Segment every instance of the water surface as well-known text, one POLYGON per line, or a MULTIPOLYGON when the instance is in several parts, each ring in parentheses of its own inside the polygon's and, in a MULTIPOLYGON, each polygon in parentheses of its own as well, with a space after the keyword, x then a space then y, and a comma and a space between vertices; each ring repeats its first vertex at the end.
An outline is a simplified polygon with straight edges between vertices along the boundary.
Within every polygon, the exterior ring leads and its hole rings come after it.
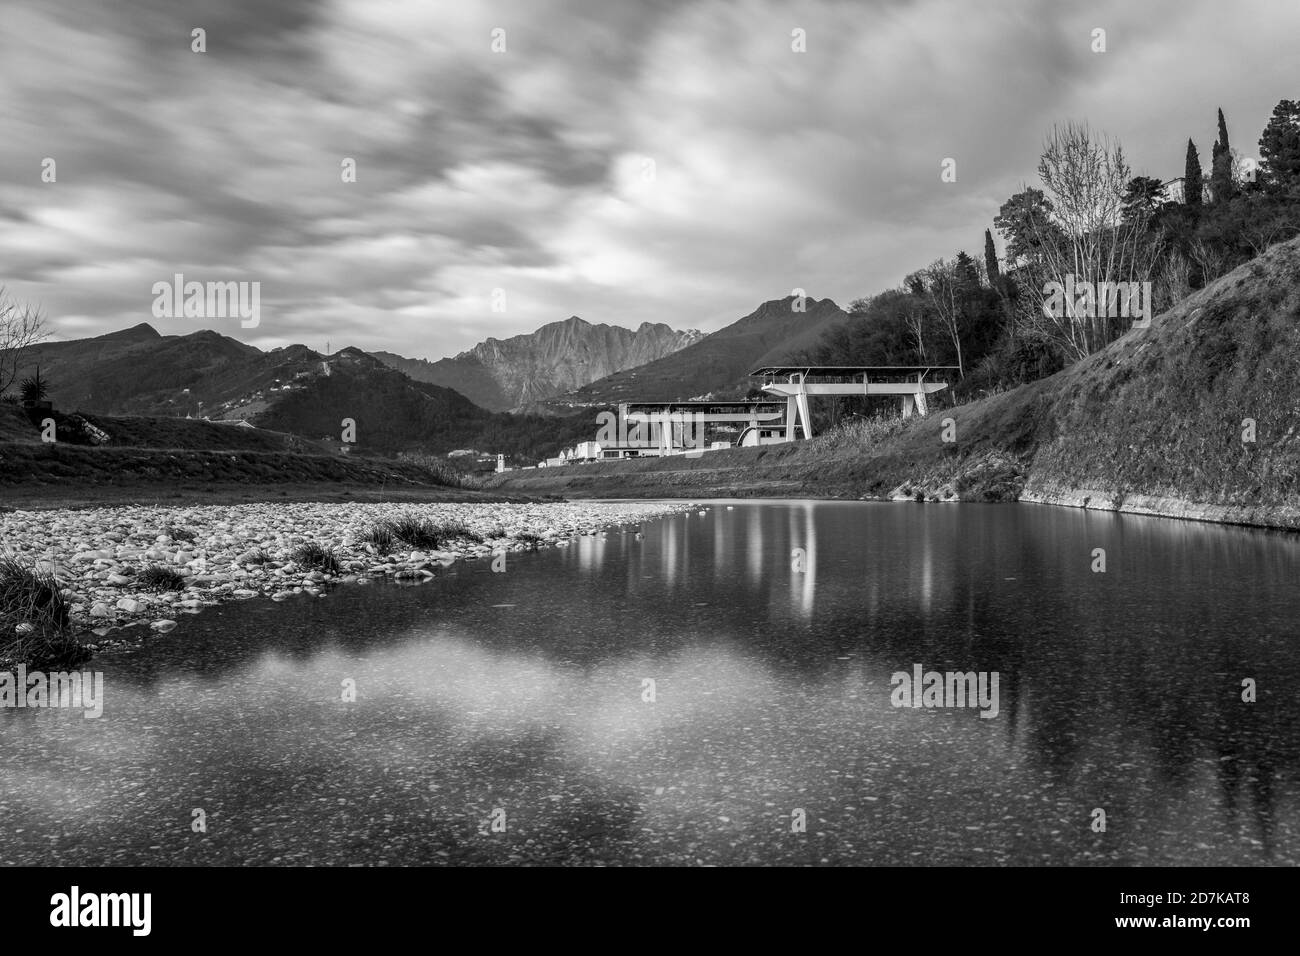
POLYGON ((1297 566, 1300 540, 1284 534, 1028 505, 744 501, 663 519, 535 554, 509 556, 504 574, 467 561, 420 587, 373 583, 277 604, 261 599, 208 610, 139 649, 102 653, 91 665, 105 673, 107 704, 98 721, 67 711, 1 710, 0 863, 349 864, 505 863, 920 864, 1300 864, 1300 751, 1297 566), (924 669, 999 673, 998 716, 981 719, 979 709, 893 707, 890 675, 924 669), (1256 702, 1242 702, 1245 678, 1256 682, 1256 702), (203 809, 208 832, 193 832, 194 809, 203 809), (345 681, 355 681, 356 702, 342 700, 345 681), (1092 571, 1102 548, 1107 570, 1092 571))

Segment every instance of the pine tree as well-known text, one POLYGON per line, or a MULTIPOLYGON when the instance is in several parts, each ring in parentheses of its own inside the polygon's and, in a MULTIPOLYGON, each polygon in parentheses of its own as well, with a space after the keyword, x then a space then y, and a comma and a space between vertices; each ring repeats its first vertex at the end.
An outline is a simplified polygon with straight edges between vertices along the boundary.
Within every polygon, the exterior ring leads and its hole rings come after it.
POLYGON ((962 250, 956 256, 954 262, 954 271, 960 288, 967 293, 971 290, 979 287, 979 275, 974 259, 962 250))
POLYGON ((1203 177, 1198 153, 1193 141, 1189 138, 1187 150, 1184 181, 1184 204, 1189 207, 1198 208, 1202 203, 1203 177))
POLYGON ((1214 202, 1221 202, 1231 198, 1235 190, 1232 175, 1232 158, 1225 118, 1221 107, 1218 111, 1218 138, 1214 144, 1212 152, 1211 189, 1214 202))
POLYGON ((1261 183, 1268 190, 1284 191, 1300 189, 1300 102, 1284 99, 1277 104, 1259 142, 1261 183))
POLYGON ((995 290, 1000 290, 1000 270, 994 242, 990 230, 986 229, 985 236, 985 247, 984 254, 989 286, 995 290))
POLYGON ((1126 187, 1122 202, 1122 218, 1125 223, 1148 223, 1164 202, 1163 185, 1159 179, 1146 176, 1137 176, 1130 180, 1126 187))

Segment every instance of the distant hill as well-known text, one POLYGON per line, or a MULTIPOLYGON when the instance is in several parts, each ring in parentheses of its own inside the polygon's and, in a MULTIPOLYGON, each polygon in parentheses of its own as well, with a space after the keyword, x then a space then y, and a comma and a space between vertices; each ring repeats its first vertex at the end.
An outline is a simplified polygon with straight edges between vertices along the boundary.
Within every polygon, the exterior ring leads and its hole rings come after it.
POLYGON ((360 350, 349 348, 329 357, 330 375, 313 375, 295 383, 252 419, 258 426, 305 437, 338 440, 344 418, 355 421, 357 450, 368 453, 422 452, 441 455, 456 448, 476 448, 532 462, 555 453, 556 449, 584 437, 597 426, 590 413, 561 418, 491 412, 478 406, 457 391, 412 379, 360 350))
MULTIPOLYGON (((82 414, 82 418, 109 438, 95 447, 171 450, 277 452, 330 455, 336 451, 326 444, 306 440, 297 436, 254 427, 192 419, 82 414)), ((16 405, 0 404, 0 443, 42 445, 41 416, 48 414, 56 420, 58 440, 62 444, 95 445, 94 440, 82 430, 71 416, 59 411, 33 414, 16 405)))
POLYGON ((112 415, 138 415, 172 417, 247 417, 249 407, 299 374, 320 370, 323 356, 301 345, 266 352, 213 331, 202 330, 183 336, 163 336, 146 323, 95 338, 38 344, 27 353, 21 378, 39 366, 42 377, 50 382, 50 398, 58 407, 112 415))
POLYGON ((416 382, 359 349, 346 348, 329 358, 330 374, 307 377, 275 397, 267 407, 253 416, 259 426, 309 437, 340 438, 344 418, 355 422, 357 448, 388 452, 426 448, 441 452, 473 444, 471 439, 495 416, 456 391, 427 383, 416 382))
POLYGON ((686 400, 707 395, 717 398, 743 395, 748 387, 748 374, 754 367, 801 359, 804 352, 811 349, 825 331, 847 320, 847 315, 832 299, 805 299, 805 311, 796 311, 794 296, 762 303, 754 312, 667 357, 608 376, 546 402, 550 407, 609 405, 624 401, 686 400))
MULTIPOLYGON (((147 324, 95 338, 38 345, 25 358, 22 375, 29 375, 37 365, 50 386, 50 399, 61 413, 79 412, 101 425, 119 446, 210 448, 213 441, 248 448, 253 435, 218 431, 239 426, 213 424, 205 431, 166 424, 193 419, 238 420, 340 450, 344 418, 355 422, 355 441, 349 450, 363 455, 405 452, 439 455, 456 448, 469 447, 515 456, 515 461, 536 461, 595 431, 595 416, 586 412, 573 417, 512 416, 483 409, 455 390, 414 380, 359 349, 346 348, 328 357, 299 344, 266 352, 207 329, 183 336, 161 336, 147 324), (133 416, 145 416, 149 422, 132 424, 133 416)), ((13 430, 23 431, 20 419, 0 418, 0 440, 14 439, 13 430)), ((283 435, 265 447, 284 445, 283 435)))
POLYGON ((662 323, 644 323, 635 330, 604 324, 593 325, 576 316, 545 325, 531 333, 500 340, 492 337, 460 355, 433 362, 407 358, 383 350, 372 355, 415 380, 455 389, 483 408, 498 411, 520 408, 587 384, 608 375, 660 359, 703 339, 703 334, 695 330, 678 331, 662 323))

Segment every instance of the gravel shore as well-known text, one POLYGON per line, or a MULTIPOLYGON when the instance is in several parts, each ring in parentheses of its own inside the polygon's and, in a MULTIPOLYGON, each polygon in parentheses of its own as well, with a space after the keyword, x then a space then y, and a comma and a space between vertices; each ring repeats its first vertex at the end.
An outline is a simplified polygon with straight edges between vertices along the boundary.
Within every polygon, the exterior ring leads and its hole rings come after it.
POLYGON ((262 503, 232 506, 141 506, 80 510, 20 511, 0 514, 0 551, 56 575, 69 602, 74 626, 103 638, 115 628, 143 624, 160 633, 174 629, 177 616, 226 601, 268 596, 277 601, 301 593, 323 596, 329 586, 373 576, 409 581, 428 580, 439 566, 466 559, 492 559, 493 553, 566 545, 570 539, 687 510, 691 506, 681 502, 584 502, 576 503, 512 504, 501 503, 393 504, 262 503), (361 539, 374 524, 406 516, 461 524, 484 540, 460 537, 441 545, 445 550, 414 551, 402 545, 385 556, 361 539), (296 547, 312 541, 332 550, 339 563, 338 574, 297 566, 290 555, 296 547), (162 565, 185 577, 182 588, 156 593, 136 583, 142 569, 162 565))

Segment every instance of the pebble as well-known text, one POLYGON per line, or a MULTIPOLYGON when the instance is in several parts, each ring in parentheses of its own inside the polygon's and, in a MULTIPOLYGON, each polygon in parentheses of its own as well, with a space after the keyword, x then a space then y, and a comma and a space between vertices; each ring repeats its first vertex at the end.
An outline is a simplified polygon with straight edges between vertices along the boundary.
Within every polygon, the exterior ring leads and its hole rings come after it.
POLYGON ((176 626, 166 613, 193 613, 221 602, 263 596, 280 602, 300 592, 322 597, 340 581, 365 582, 375 576, 410 582, 429 580, 437 570, 461 560, 486 557, 498 551, 533 551, 537 545, 519 536, 536 536, 543 546, 564 547, 575 539, 700 507, 678 502, 549 502, 528 504, 490 503, 398 504, 257 503, 235 506, 137 506, 75 510, 8 511, 0 513, 0 538, 18 561, 50 569, 60 580, 74 626, 85 629, 141 623, 162 634, 176 626), (441 523, 458 521, 483 538, 482 543, 463 538, 443 543, 442 548, 379 555, 363 543, 363 536, 376 523, 409 515, 441 523), (296 566, 289 556, 297 545, 311 541, 332 549, 342 571, 334 574, 296 566), (152 565, 166 565, 182 575, 185 584, 177 591, 156 593, 137 588, 136 575, 152 565))

